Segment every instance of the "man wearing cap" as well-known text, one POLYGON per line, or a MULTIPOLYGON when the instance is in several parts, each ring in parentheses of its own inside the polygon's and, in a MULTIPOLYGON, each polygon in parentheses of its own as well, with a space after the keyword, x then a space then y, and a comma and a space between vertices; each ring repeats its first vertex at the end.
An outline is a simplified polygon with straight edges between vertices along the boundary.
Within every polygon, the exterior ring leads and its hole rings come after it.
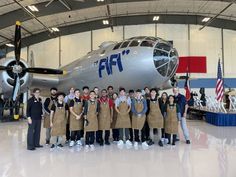
POLYGON ((39 98, 40 94, 40 89, 36 88, 34 89, 33 90, 33 96, 28 100, 27 105, 27 114, 28 124, 27 143, 27 149, 30 150, 35 150, 35 148, 39 148, 44 147, 40 145, 40 140, 41 126, 41 122, 43 114, 43 109, 42 105, 41 98, 39 98))
POLYGON ((50 143, 51 134, 50 119, 50 110, 52 105, 56 103, 57 90, 58 89, 53 87, 53 88, 50 89, 51 96, 47 98, 46 99, 43 106, 44 108, 45 114, 44 119, 43 126, 46 130, 46 145, 49 145, 50 143))

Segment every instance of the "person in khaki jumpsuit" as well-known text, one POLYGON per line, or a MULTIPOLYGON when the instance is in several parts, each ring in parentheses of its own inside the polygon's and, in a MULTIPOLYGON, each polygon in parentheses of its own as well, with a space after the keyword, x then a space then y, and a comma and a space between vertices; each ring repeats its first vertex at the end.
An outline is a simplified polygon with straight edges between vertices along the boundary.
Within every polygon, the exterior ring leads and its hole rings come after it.
MULTIPOLYGON (((132 128, 134 131, 134 135, 135 139, 134 146, 136 147, 138 146, 138 142, 140 142, 139 136, 139 132, 141 131, 144 126, 144 124, 146 120, 147 104, 146 99, 142 97, 142 94, 140 89, 139 89, 137 90, 136 91, 135 97, 136 98, 132 99, 132 128)), ((142 146, 148 147, 148 145, 144 138, 143 140, 142 138, 142 146)))
POLYGON ((57 101, 56 103, 52 105, 51 110, 50 116, 51 134, 53 141, 53 143, 51 147, 52 149, 58 146, 59 147, 63 147, 62 142, 64 134, 65 136, 66 134, 66 126, 68 118, 68 110, 69 110, 68 106, 64 101, 65 94, 61 92, 57 94, 57 101))
POLYGON ((75 89, 75 97, 74 99, 70 101, 69 107, 70 111, 70 121, 69 125, 70 125, 71 136, 71 140, 69 146, 72 147, 76 144, 82 146, 81 138, 83 127, 84 129, 83 112, 83 106, 84 108, 83 100, 81 100, 80 95, 80 91, 79 89, 75 89))
POLYGON ((129 139, 129 128, 131 128, 131 122, 130 118, 129 113, 131 109, 131 101, 130 97, 126 96, 126 93, 124 88, 120 88, 119 90, 120 92, 119 96, 115 101, 115 109, 118 114, 117 113, 117 118, 115 128, 118 128, 119 130, 119 141, 117 145, 121 147, 124 143, 124 139, 123 135, 125 130, 125 140, 126 145, 131 146, 133 145, 129 139))
MULTIPOLYGON (((151 94, 150 98, 147 102, 148 108, 147 121, 149 126, 151 130, 153 129, 157 129, 158 130, 159 142, 158 144, 161 146, 163 146, 164 140, 164 138, 162 134, 165 132, 163 132, 164 126, 164 118, 161 112, 160 107, 159 101, 157 97, 157 90, 153 88, 152 90, 151 88, 150 94, 151 94)), ((154 131, 149 131, 152 133, 154 131)), ((153 139, 153 136, 152 137, 153 139)))
POLYGON ((84 116, 85 122, 84 131, 86 132, 85 139, 86 139, 85 141, 86 147, 85 145, 85 150, 89 150, 88 149, 90 146, 91 150, 94 150, 95 147, 94 146, 95 133, 98 129, 98 118, 97 118, 99 110, 99 104, 95 98, 96 98, 96 95, 94 91, 90 91, 89 97, 91 98, 89 100, 85 102, 84 109, 84 116))
POLYGON ((171 95, 169 97, 169 103, 167 104, 167 108, 165 122, 165 131, 166 135, 165 135, 168 139, 168 144, 171 144, 171 135, 173 135, 172 141, 172 145, 175 145, 177 135, 178 131, 178 114, 180 114, 178 106, 174 102, 174 97, 175 96, 171 95))
POLYGON ((113 103, 112 99, 108 98, 107 91, 108 90, 104 89, 101 92, 101 98, 99 98, 98 102, 100 103, 99 106, 100 104, 98 119, 98 135, 99 141, 101 146, 103 146, 104 142, 103 135, 103 131, 105 131, 105 143, 106 145, 110 145, 109 139, 110 135, 111 124, 112 120, 113 112, 113 103))
POLYGON ((50 110, 52 105, 56 103, 57 89, 58 88, 52 88, 50 89, 51 97, 46 98, 43 106, 44 108, 45 114, 43 122, 43 126, 46 130, 46 145, 49 145, 50 143, 51 134, 50 119, 50 110))

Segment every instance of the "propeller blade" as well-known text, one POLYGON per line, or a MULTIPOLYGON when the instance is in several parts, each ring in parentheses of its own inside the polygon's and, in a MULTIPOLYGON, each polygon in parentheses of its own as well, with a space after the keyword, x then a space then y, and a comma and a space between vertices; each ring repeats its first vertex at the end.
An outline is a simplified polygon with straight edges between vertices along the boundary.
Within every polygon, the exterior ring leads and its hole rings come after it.
POLYGON ((12 94, 13 101, 15 101, 18 95, 20 88, 20 79, 18 74, 15 75, 15 80, 13 90, 13 96, 12 94))
POLYGON ((7 70, 12 70, 12 67, 6 66, 0 66, 0 71, 2 70, 9 71, 7 70))
POLYGON ((15 48, 15 54, 16 64, 18 64, 20 59, 21 49, 21 23, 18 21, 16 21, 15 32, 15 38, 14 42, 15 48))
POLYGON ((59 74, 57 75, 66 74, 66 72, 62 70, 55 69, 45 68, 26 68, 23 70, 29 73, 45 74, 57 74, 55 75, 59 74))

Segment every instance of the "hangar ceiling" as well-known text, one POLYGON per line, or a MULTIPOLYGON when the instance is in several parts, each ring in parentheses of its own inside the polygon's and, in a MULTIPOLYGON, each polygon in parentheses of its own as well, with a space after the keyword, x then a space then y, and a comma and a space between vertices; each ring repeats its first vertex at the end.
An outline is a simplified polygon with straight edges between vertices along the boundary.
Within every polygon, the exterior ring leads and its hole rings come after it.
POLYGON ((7 43, 12 42, 15 28, 15 21, 18 20, 22 22, 22 31, 23 45, 25 46, 46 40, 56 36, 103 28, 110 26, 137 24, 153 23, 153 16, 157 15, 161 18, 155 23, 192 24, 199 24, 204 25, 203 18, 208 17, 215 18, 208 26, 211 26, 236 30, 236 1, 224 0, 154 0, 150 1, 138 0, 98 0, 72 0, 56 0, 52 1, 46 0, 0 0, 0 46, 3 46, 7 43), (28 7, 30 5, 35 5, 39 11, 35 12, 30 11, 28 7), (57 27, 61 31, 53 33, 49 32, 53 27, 57 27), (110 23, 106 26, 101 22, 105 19, 108 19, 110 23))

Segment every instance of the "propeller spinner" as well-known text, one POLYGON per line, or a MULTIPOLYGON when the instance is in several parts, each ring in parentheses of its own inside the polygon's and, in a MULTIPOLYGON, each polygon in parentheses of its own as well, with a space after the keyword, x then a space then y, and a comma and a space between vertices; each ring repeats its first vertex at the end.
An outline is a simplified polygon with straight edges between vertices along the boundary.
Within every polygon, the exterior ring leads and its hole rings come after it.
POLYGON ((17 97, 20 90, 20 74, 23 72, 33 73, 42 74, 54 74, 58 75, 65 74, 66 72, 61 70, 48 68, 38 68, 34 67, 28 68, 22 68, 22 66, 20 64, 21 46, 21 24, 18 20, 16 23, 15 32, 15 37, 14 41, 15 49, 15 64, 12 66, 0 66, 0 71, 6 71, 11 72, 11 73, 14 77, 14 82, 13 86, 12 97, 13 101, 15 101, 17 97))

